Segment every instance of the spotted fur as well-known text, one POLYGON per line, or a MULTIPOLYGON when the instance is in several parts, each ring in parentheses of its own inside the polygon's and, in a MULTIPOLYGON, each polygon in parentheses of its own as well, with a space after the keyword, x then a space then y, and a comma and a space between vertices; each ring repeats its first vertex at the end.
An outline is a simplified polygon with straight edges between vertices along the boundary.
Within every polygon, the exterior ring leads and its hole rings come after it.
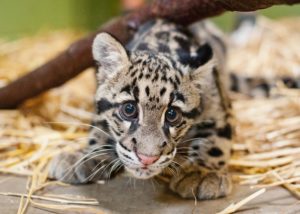
POLYGON ((194 193, 199 199, 210 199, 225 196, 231 191, 231 185, 230 178, 227 173, 227 166, 230 153, 230 140, 232 132, 229 122, 229 110, 230 106, 224 84, 225 45, 217 31, 209 25, 203 22, 189 27, 182 26, 163 20, 154 20, 143 25, 136 34, 133 40, 124 47, 115 39, 107 33, 101 33, 95 39, 93 46, 93 57, 99 64, 99 69, 97 73, 98 86, 95 97, 96 116, 93 120, 89 144, 86 150, 75 154, 64 154, 54 160, 50 172, 50 176, 72 183, 82 183, 110 177, 123 169, 136 178, 147 179, 159 174, 170 176, 170 189, 186 198, 192 198, 194 193), (124 110, 127 106, 130 114, 134 108, 138 110, 133 119, 124 115, 124 110), (66 169, 77 162, 72 172, 66 176, 66 169), (180 117, 173 123, 168 120, 168 115, 180 117), (144 164, 142 159, 153 160, 150 164, 144 164))

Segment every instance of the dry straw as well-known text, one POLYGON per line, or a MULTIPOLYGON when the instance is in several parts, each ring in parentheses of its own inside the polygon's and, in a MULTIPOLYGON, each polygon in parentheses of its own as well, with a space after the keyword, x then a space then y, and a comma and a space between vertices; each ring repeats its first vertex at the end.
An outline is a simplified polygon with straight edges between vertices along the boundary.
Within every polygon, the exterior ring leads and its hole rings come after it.
MULTIPOLYGON (((89 121, 92 116, 92 108, 94 85, 94 77, 92 71, 87 71, 64 86, 50 91, 35 99, 29 101, 18 110, 0 110, 0 172, 7 174, 19 175, 28 177, 27 193, 0 193, 4 195, 21 197, 18 213, 25 213, 29 205, 55 212, 82 210, 88 213, 104 213, 104 211, 87 205, 95 205, 99 203, 94 199, 80 198, 76 196, 54 195, 41 194, 39 190, 51 185, 62 185, 58 182, 48 182, 47 177, 49 160, 55 155, 63 151, 74 151, 83 147, 86 141, 89 121)), ((233 145, 233 156, 230 162, 233 173, 238 172, 234 177, 236 182, 251 185, 256 188, 282 186, 300 199, 300 90, 285 89, 279 82, 279 87, 271 93, 281 95, 271 99, 246 99, 240 95, 233 103, 234 124, 236 128, 236 135, 233 145)), ((243 46, 234 47, 230 52, 229 63, 231 70, 243 72, 246 76, 261 76, 269 78, 275 74, 279 76, 298 75, 300 71, 300 57, 299 52, 300 32, 295 29, 300 29, 299 20, 275 22, 263 19, 255 30, 255 34, 251 36, 249 42, 243 46)), ((58 32, 24 39, 13 42, 0 42, 0 86, 5 85, 27 71, 43 63, 76 39, 78 34, 71 32, 58 32)), ((232 213, 249 201, 263 193, 266 189, 262 189, 237 203, 231 205, 220 213, 232 213)))

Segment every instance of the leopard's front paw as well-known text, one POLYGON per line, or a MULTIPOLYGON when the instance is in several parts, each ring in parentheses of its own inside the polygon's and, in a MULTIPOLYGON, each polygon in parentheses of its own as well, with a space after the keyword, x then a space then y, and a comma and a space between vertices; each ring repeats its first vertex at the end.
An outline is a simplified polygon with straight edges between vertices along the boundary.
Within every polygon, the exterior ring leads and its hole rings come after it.
POLYGON ((182 174, 173 177, 170 183, 170 189, 177 193, 184 198, 192 198, 196 197, 200 200, 213 199, 226 196, 231 192, 232 188, 231 179, 228 174, 221 174, 213 172, 210 172, 204 175, 201 174, 201 172, 189 172, 191 173, 182 174))
POLYGON ((92 178, 93 169, 94 169, 97 164, 94 160, 90 160, 86 161, 86 160, 82 158, 83 154, 79 152, 75 152, 77 153, 62 153, 53 158, 50 164, 49 173, 49 178, 57 179, 66 183, 77 184, 81 184, 86 183, 94 179, 94 177, 92 178))

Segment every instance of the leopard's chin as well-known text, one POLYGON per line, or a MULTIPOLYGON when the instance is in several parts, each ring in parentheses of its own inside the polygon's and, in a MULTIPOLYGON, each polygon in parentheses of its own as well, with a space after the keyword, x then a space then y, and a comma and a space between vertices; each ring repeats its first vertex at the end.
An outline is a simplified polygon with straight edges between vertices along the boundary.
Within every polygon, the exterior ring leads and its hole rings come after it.
POLYGON ((134 177, 138 179, 148 179, 153 177, 157 175, 162 171, 161 169, 157 169, 155 170, 147 168, 148 169, 138 168, 130 168, 126 166, 125 167, 126 171, 127 171, 134 177))

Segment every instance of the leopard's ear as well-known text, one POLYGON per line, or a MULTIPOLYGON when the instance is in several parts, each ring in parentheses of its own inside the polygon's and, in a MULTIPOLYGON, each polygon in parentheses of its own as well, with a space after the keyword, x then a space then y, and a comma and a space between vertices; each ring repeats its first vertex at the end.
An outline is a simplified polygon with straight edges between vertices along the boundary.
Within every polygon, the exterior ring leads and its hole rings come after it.
POLYGON ((104 73, 106 77, 111 77, 115 75, 115 74, 119 72, 129 64, 129 59, 125 49, 120 42, 117 41, 117 40, 107 33, 99 33, 94 40, 92 48, 93 57, 100 65, 99 71, 101 74, 104 73))
POLYGON ((198 86, 202 88, 209 88, 211 83, 214 81, 213 78, 213 71, 216 67, 216 63, 214 59, 212 59, 200 66, 196 69, 194 71, 190 72, 192 82, 198 86))

